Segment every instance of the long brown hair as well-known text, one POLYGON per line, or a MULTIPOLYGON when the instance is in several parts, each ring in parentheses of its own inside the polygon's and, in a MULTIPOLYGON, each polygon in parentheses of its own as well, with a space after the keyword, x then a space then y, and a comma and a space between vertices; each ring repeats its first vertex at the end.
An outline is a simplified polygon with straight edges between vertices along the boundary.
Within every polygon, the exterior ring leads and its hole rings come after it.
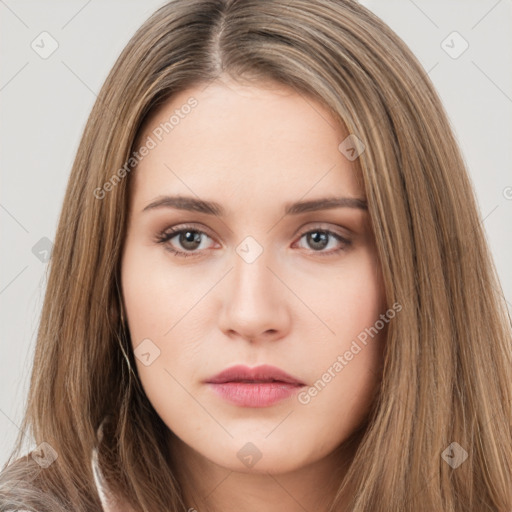
MULTIPOLYGON (((475 512, 512 509, 512 343, 511 325, 483 232, 472 187, 446 114, 428 75, 400 38, 371 11, 351 0, 173 0, 159 9, 143 24, 124 49, 102 87, 85 128, 68 183, 54 246, 38 335, 27 408, 21 429, 38 443, 47 442, 59 457, 47 468, 40 468, 29 455, 22 457, 22 433, 0 480, 1 507, 86 511, 99 509, 90 460, 100 422, 108 415, 99 460, 110 485, 138 511, 186 510, 177 473, 165 453, 168 429, 151 406, 138 380, 127 328, 121 316, 120 259, 125 235, 130 181, 136 166, 126 166, 137 146, 144 120, 175 93, 225 75, 248 84, 274 80, 326 105, 336 120, 366 145, 355 163, 364 183, 389 304, 400 303, 403 309, 388 326, 382 382, 365 433, 339 491, 354 489, 350 510, 354 512, 424 511, 475 512), (446 450, 463 449, 468 458, 457 467, 447 462, 446 450)), ((337 499, 330 510, 341 510, 337 499)))

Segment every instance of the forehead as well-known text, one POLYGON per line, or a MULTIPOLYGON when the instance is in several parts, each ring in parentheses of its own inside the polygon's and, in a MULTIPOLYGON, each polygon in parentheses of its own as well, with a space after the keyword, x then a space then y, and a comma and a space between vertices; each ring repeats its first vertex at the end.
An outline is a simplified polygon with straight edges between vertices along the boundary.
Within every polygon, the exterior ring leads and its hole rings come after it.
POLYGON ((281 84, 271 83, 250 86, 224 80, 195 86, 177 93, 156 111, 146 122, 138 140, 138 147, 152 147, 140 161, 134 174, 136 202, 147 201, 157 194, 170 193, 193 193, 199 196, 211 196, 212 191, 221 192, 224 197, 241 197, 245 201, 269 200, 274 199, 295 200, 311 191, 321 195, 341 193, 355 197, 365 196, 352 163, 337 148, 348 135, 344 127, 337 123, 327 108, 315 100, 281 84))

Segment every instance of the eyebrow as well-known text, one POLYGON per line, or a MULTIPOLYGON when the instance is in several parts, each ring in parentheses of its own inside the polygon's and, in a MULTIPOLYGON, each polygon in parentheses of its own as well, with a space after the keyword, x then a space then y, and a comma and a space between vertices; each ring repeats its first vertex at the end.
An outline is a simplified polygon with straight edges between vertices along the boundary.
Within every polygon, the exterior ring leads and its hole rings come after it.
MULTIPOLYGON (((222 217, 226 214, 225 210, 219 203, 186 196, 161 196, 146 206, 141 212, 162 208, 171 208, 188 211, 193 211, 222 217)), ((368 209, 367 203, 365 199, 349 197, 328 197, 310 200, 294 202, 285 204, 285 215, 293 215, 320 210, 344 207, 366 210, 368 209)))

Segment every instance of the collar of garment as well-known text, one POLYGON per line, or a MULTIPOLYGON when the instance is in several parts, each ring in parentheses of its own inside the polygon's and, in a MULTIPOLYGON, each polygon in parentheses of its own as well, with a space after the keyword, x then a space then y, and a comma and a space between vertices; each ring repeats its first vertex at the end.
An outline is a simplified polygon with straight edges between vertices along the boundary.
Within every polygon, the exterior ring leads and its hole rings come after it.
MULTIPOLYGON (((132 512, 133 510, 126 502, 112 493, 108 486, 99 466, 98 457, 98 449, 96 445, 92 450, 91 459, 91 465, 96 489, 104 512, 132 512)), ((103 434, 103 421, 97 432, 98 441, 101 441, 103 434)))

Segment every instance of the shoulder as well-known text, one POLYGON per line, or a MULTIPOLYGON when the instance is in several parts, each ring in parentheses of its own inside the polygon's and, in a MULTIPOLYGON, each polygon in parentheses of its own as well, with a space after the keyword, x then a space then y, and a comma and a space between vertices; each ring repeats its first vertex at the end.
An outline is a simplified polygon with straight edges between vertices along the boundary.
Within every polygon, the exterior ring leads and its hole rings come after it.
POLYGON ((104 478, 99 465, 97 449, 95 447, 92 452, 91 463, 95 484, 101 503, 104 512, 133 512, 133 510, 127 502, 121 497, 115 495, 109 488, 104 478))
POLYGON ((0 472, 0 510, 16 510, 44 512, 68 512, 68 508, 64 506, 61 500, 47 492, 43 491, 39 483, 40 466, 34 461, 30 455, 26 455, 5 466, 0 472))
MULTIPOLYGON (((44 484, 41 480, 41 468, 29 454, 15 460, 4 467, 0 472, 0 511, 61 512, 69 512, 76 509, 70 507, 70 503, 44 488, 44 484)), ((103 512, 133 512, 133 508, 123 499, 115 494, 109 489, 98 464, 97 451, 93 450, 91 457, 91 463, 95 486, 95 493, 99 499, 103 512)))

